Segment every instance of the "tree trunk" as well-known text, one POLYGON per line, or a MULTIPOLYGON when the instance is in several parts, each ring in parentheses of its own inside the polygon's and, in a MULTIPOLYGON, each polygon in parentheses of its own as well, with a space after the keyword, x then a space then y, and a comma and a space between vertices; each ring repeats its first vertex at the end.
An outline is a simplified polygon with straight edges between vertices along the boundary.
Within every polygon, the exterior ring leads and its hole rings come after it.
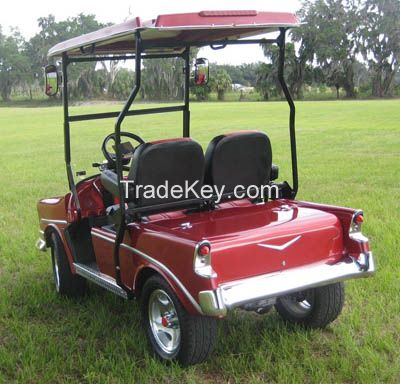
POLYGON ((340 93, 339 91, 340 89, 340 85, 338 84, 335 85, 337 95, 337 99, 341 98, 340 97, 340 93))
POLYGON ((382 88, 382 95, 385 96, 392 96, 393 89, 394 85, 394 80, 396 71, 394 70, 388 65, 384 72, 384 76, 382 88))
POLYGON ((301 59, 296 59, 295 68, 295 75, 296 75, 293 82, 289 88, 293 97, 299 100, 304 98, 303 97, 303 89, 304 77, 304 73, 306 62, 307 61, 303 58, 299 58, 301 59))
POLYGON ((347 60, 344 64, 345 75, 343 80, 344 80, 343 88, 345 89, 347 99, 348 98, 355 98, 356 96, 355 88, 354 83, 354 77, 353 64, 352 60, 347 60))
POLYGON ((394 82, 395 76, 397 69, 392 67, 389 63, 385 63, 382 65, 376 65, 373 67, 372 88, 372 95, 376 97, 384 97, 391 96, 393 91, 394 82))
POLYGON ((1 87, 1 94, 3 101, 10 101, 10 97, 12 89, 10 82, 6 80, 5 84, 1 87))
POLYGON ((381 82, 382 74, 382 70, 380 67, 376 66, 375 67, 373 71, 372 82, 372 95, 375 97, 382 97, 382 86, 381 82))
POLYGON ((218 90, 217 93, 218 97, 217 95, 219 101, 223 101, 224 100, 224 96, 225 92, 224 90, 218 90))

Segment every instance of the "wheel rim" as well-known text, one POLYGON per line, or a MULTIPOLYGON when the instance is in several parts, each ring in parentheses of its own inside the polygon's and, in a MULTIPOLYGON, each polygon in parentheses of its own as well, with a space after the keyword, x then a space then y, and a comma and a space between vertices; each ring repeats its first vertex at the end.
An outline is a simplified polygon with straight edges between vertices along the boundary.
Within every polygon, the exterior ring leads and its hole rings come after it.
POLYGON ((299 292, 289 295, 280 298, 281 304, 285 307, 287 311, 296 316, 300 317, 304 317, 308 315, 313 310, 314 300, 314 291, 310 289, 310 290, 299 292))
POLYGON ((53 274, 56 290, 58 292, 59 292, 60 286, 60 281, 59 270, 58 261, 54 249, 52 253, 53 265, 53 274))
POLYGON ((179 319, 173 302, 166 292, 160 289, 157 289, 150 294, 148 308, 148 315, 151 331, 158 346, 167 354, 173 354, 179 347, 181 336, 179 319))

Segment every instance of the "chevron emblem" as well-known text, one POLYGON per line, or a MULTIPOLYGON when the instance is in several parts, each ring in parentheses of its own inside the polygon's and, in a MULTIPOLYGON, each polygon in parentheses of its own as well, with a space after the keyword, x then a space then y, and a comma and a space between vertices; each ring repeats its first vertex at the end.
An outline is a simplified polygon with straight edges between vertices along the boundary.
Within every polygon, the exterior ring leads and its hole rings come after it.
POLYGON ((301 235, 298 236, 281 245, 263 244, 261 243, 257 244, 258 246, 275 250, 282 251, 289 247, 289 246, 293 244, 301 238, 301 235))

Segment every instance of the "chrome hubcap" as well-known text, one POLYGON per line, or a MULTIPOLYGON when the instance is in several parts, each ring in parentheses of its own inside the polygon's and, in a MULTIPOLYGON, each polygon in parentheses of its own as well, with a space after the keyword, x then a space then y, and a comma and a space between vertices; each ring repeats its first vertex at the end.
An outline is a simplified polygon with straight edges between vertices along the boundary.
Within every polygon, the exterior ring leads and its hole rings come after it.
POLYGON ((160 289, 157 289, 150 294, 148 308, 148 317, 153 336, 158 346, 167 354, 173 354, 179 347, 181 335, 179 321, 174 304, 166 292, 160 289))

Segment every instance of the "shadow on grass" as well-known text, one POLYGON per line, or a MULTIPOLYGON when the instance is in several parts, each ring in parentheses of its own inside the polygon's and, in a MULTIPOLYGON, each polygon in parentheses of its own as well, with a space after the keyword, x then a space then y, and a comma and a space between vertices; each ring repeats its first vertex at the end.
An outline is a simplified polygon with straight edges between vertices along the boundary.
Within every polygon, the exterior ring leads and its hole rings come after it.
MULTIPOLYGON (((3 321, 13 325, 11 332, 13 340, 8 343, 8 348, 30 350, 34 353, 43 353, 43 349, 51 345, 52 354, 65 364, 64 371, 80 355, 79 361, 73 370, 82 373, 100 364, 111 367, 112 372, 103 375, 128 375, 127 371, 139 382, 162 380, 167 374, 177 381, 191 382, 191 377, 197 378, 194 382, 214 383, 234 382, 248 376, 249 372, 268 371, 278 359, 282 365, 297 343, 304 345, 304 341, 310 339, 310 332, 295 326, 286 325, 274 310, 264 316, 235 309, 226 319, 218 322, 218 337, 216 349, 207 362, 197 366, 183 369, 176 364, 163 364, 152 355, 142 328, 139 307, 137 301, 126 301, 92 284, 86 296, 72 299, 58 296, 54 290, 50 272, 40 273, 25 270, 18 273, 19 283, 13 285, 15 289, 7 294, 7 302, 3 321), (28 344, 24 338, 28 333, 31 339, 28 344)), ((103 381, 99 372, 93 372, 94 381, 103 381)), ((79 380, 87 379, 82 375, 79 380)))

